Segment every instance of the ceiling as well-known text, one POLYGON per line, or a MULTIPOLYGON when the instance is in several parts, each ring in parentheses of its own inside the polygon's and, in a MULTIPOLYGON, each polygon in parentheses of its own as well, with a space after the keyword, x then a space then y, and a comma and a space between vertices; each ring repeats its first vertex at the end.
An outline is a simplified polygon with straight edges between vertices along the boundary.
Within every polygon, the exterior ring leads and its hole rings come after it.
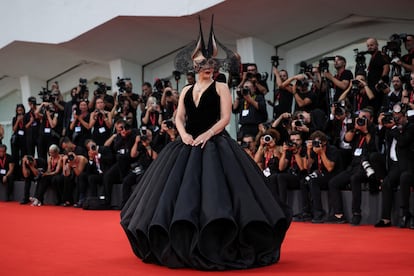
MULTIPOLYGON (((206 36, 210 23, 211 15, 214 15, 214 29, 218 40, 230 48, 235 49, 237 40, 246 37, 254 37, 271 45, 283 47, 292 47, 340 30, 349 29, 357 26, 378 24, 382 22, 403 22, 410 25, 414 33, 413 0, 405 0, 381 2, 372 0, 358 1, 343 1, 321 0, 306 1, 298 0, 283 1, 269 0, 228 0, 195 14, 182 17, 136 17, 120 16, 108 21, 69 41, 58 44, 50 44, 15 41, 0 50, 0 83, 9 77, 16 78, 26 75, 43 80, 47 80, 61 72, 83 62, 91 62, 105 64, 112 60, 123 59, 139 64, 149 66, 164 56, 172 55, 179 49, 195 39, 198 33, 198 18, 200 14, 206 36)), ((376 38, 388 39, 387 34, 372 34, 376 38)))

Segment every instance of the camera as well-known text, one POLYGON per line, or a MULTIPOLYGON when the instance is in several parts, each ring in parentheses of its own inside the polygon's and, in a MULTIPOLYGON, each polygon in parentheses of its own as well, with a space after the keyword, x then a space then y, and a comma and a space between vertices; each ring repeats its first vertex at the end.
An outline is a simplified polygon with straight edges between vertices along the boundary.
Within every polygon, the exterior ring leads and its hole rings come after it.
POLYGON ((263 138, 263 139, 266 144, 271 142, 272 140, 273 142, 273 137, 272 136, 267 134, 268 135, 264 135, 263 138))
POLYGON ((172 91, 170 90, 166 90, 165 93, 166 98, 167 97, 171 97, 172 95, 172 91))
POLYGON ((389 40, 384 47, 384 48, 390 52, 391 52, 391 58, 398 57, 401 55, 401 49, 402 41, 404 41, 405 42, 407 38, 407 34, 405 33, 397 34, 395 33, 390 36, 389 40))
POLYGON ((297 144, 292 141, 289 141, 286 143, 287 145, 290 149, 295 147, 296 145, 297 144))
POLYGON ((383 125, 391 123, 394 119, 393 114, 392 112, 386 112, 385 111, 384 116, 381 121, 383 125))
POLYGON ((319 60, 319 68, 320 72, 329 72, 329 61, 334 61, 335 59, 335 57, 325 57, 319 60))
POLYGON ((243 149, 246 149, 250 148, 250 142, 246 142, 242 141, 240 145, 243 149))
POLYGON ((366 65, 366 60, 365 55, 369 53, 366 51, 362 51, 361 53, 358 49, 354 49, 355 55, 355 64, 356 62, 355 70, 355 74, 363 72, 365 72, 367 66, 366 65))
POLYGON ((26 157, 29 163, 32 164, 34 161, 34 157, 30 155, 27 155, 26 157))
POLYGON ((96 151, 97 149, 97 148, 96 144, 92 144, 90 147, 90 148, 92 151, 96 151))
POLYGON ((56 99, 54 95, 51 93, 53 92, 44 87, 42 87, 42 92, 41 90, 38 94, 44 103, 45 102, 54 102, 56 99))
POLYGON ((295 121, 294 124, 297 128, 298 127, 304 126, 304 124, 303 120, 299 119, 295 121))
POLYGON ((139 134, 141 138, 141 141, 148 141, 147 130, 148 129, 144 126, 142 126, 139 131, 139 134))
POLYGON ((244 96, 246 96, 250 94, 250 89, 247 87, 243 87, 241 91, 241 94, 244 96))
POLYGON ((254 74, 249 72, 249 73, 246 74, 246 78, 249 80, 254 79, 252 78, 256 78, 258 82, 259 81, 267 81, 268 75, 268 73, 267 72, 259 73, 254 74))
POLYGON ((174 124, 172 120, 173 119, 167 119, 169 120, 165 120, 164 123, 166 124, 167 128, 171 129, 174 128, 174 124))
POLYGON ((108 90, 111 90, 111 86, 107 86, 104 82, 96 82, 95 80, 94 84, 97 86, 96 93, 99 95, 106 94, 107 89, 108 90))
POLYGON ((73 154, 68 154, 67 156, 68 158, 66 162, 67 163, 71 162, 75 159, 75 155, 73 154))
POLYGON ((312 147, 320 148, 322 145, 321 141, 319 140, 313 140, 312 143, 312 147))
POLYGON ((358 126, 362 126, 366 125, 367 121, 367 119, 364 115, 363 117, 360 118, 359 116, 356 120, 356 122, 358 126))
POLYGON ((364 162, 363 160, 361 164, 365 172, 367 177, 369 178, 375 174, 375 172, 368 160, 367 162, 366 159, 364 162))
POLYGON ((312 75, 312 71, 313 67, 312 64, 308 64, 304 61, 301 61, 303 62, 300 62, 299 67, 301 68, 299 72, 299 74, 311 73, 312 75))
POLYGON ((280 60, 284 60, 281 58, 278 57, 280 56, 271 56, 271 60, 272 66, 273 66, 277 68, 279 66, 280 62, 280 60))
POLYGON ((359 85, 360 85, 360 81, 358 80, 352 80, 351 83, 351 91, 350 89, 351 95, 353 95, 358 94, 360 90, 359 85))
POLYGON ((116 85, 118 86, 118 90, 120 93, 124 93, 126 90, 126 81, 132 80, 129 78, 120 78, 118 75, 117 80, 117 81, 116 85))

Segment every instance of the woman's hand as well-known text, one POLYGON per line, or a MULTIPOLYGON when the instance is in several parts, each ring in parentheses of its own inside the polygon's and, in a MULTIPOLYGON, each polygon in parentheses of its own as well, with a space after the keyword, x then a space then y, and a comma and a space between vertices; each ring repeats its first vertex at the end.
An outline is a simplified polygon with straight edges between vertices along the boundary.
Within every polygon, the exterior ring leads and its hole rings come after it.
POLYGON ((206 131, 198 136, 193 142, 192 146, 197 146, 201 145, 201 148, 205 148, 204 147, 209 139, 214 136, 214 135, 213 131, 209 129, 209 130, 206 131))
POLYGON ((182 134, 182 139, 183 143, 187 145, 191 145, 194 146, 194 141, 192 135, 191 135, 187 133, 183 135, 182 134))

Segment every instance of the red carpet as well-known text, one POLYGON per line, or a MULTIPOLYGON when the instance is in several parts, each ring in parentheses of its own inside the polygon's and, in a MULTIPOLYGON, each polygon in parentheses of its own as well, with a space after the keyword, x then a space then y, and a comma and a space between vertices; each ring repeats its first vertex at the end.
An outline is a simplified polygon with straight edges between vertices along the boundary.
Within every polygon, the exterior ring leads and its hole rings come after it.
POLYGON ((48 206, 36 207, 22 206, 15 202, 0 202, 0 275, 160 275, 203 275, 209 273, 232 275, 303 275, 307 274, 328 275, 403 275, 414 275, 414 230, 394 228, 377 229, 370 225, 355 227, 348 225, 340 225, 300 223, 293 223, 287 234, 283 247, 281 260, 278 264, 262 268, 239 271, 213 272, 203 272, 186 269, 175 270, 143 263, 133 255, 128 242, 119 224, 119 211, 87 211, 71 208, 48 206))

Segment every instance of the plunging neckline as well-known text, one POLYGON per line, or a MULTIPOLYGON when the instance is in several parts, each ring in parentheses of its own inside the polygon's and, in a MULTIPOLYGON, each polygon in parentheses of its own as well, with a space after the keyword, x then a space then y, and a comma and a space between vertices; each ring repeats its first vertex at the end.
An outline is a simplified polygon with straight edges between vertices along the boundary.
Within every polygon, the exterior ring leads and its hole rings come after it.
POLYGON ((198 102, 196 102, 194 98, 194 94, 195 90, 194 92, 195 85, 193 86, 192 93, 192 100, 195 107, 195 108, 199 109, 198 108, 201 102, 201 100, 204 95, 208 90, 211 86, 211 85, 215 83, 213 80, 210 85, 205 88, 202 92, 199 92, 200 95, 198 99, 198 102))

